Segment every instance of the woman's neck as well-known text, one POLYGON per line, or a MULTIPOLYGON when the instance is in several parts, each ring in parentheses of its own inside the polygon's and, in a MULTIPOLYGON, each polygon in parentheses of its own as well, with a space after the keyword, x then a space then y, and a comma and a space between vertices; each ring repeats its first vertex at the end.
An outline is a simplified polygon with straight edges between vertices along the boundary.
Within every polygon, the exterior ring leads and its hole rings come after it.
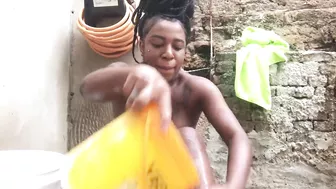
POLYGON ((172 78, 172 79, 168 81, 168 83, 170 86, 171 87, 175 86, 179 84, 182 78, 182 74, 180 70, 176 75, 176 76, 172 78))

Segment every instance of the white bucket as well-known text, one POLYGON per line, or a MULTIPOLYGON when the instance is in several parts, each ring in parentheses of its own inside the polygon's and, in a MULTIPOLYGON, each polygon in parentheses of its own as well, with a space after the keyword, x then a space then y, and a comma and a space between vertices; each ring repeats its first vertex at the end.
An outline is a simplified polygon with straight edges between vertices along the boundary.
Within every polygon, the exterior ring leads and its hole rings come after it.
POLYGON ((60 170, 63 165, 65 159, 65 155, 59 153, 47 151, 29 150, 9 150, 5 151, 0 151, 0 189, 61 189, 60 180, 60 170))

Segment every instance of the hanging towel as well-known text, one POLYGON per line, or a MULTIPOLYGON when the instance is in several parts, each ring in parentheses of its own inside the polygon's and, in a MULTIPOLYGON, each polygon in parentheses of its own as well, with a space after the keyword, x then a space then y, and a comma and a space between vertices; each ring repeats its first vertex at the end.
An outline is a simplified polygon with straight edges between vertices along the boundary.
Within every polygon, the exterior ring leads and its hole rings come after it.
POLYGON ((289 49, 289 44, 272 31, 267 31, 259 28, 251 27, 247 27, 242 34, 241 40, 243 47, 236 52, 236 58, 235 92, 237 97, 260 106, 267 110, 271 110, 271 93, 269 81, 269 66, 272 64, 282 62, 287 62, 287 58, 285 54, 289 49))

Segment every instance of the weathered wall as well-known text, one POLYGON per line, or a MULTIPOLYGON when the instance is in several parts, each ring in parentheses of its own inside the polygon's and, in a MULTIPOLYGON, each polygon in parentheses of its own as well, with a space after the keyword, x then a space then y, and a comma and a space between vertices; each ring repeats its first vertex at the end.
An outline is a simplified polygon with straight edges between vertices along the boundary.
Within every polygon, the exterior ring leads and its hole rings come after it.
MULTIPOLYGON (((335 159, 336 155, 335 140, 336 135, 335 128, 335 85, 336 53, 310 52, 304 54, 300 53, 289 54, 290 61, 271 66, 272 108, 269 112, 259 107, 236 98, 233 89, 234 67, 235 55, 229 53, 216 56, 217 62, 214 81, 225 96, 226 100, 253 142, 254 156, 253 173, 251 179, 252 184, 257 188, 269 186, 280 188, 317 188, 323 186, 331 186, 333 178, 336 174, 335 159), (305 172, 309 168, 309 173, 305 172)), ((221 164, 226 160, 217 161, 215 156, 225 155, 217 149, 219 141, 217 135, 210 126, 208 131, 211 155, 215 168, 220 174, 220 178, 223 178, 225 172, 221 164)))
MULTIPOLYGON (((253 142, 254 153, 252 170, 248 188, 336 188, 335 180, 336 172, 336 110, 335 101, 336 55, 334 51, 336 46, 336 2, 331 0, 304 1, 270 0, 245 1, 237 0, 229 1, 213 0, 213 35, 215 60, 211 78, 218 86, 226 100, 253 142), (290 43, 292 52, 288 54, 289 62, 270 66, 270 79, 272 91, 272 110, 266 111, 259 107, 239 99, 235 97, 234 88, 235 52, 240 47, 239 40, 241 33, 246 26, 255 26, 274 31, 290 43)), ((209 53, 209 19, 206 15, 209 11, 209 1, 199 0, 194 26, 194 42, 190 46, 191 50, 202 48, 203 51, 191 51, 192 56, 198 58, 197 64, 188 64, 189 68, 197 68, 209 66, 209 62, 202 59, 202 53, 209 53)), ((204 117, 200 124, 200 128, 205 129, 204 136, 207 141, 207 147, 217 178, 221 181, 225 181, 227 150, 214 130, 204 117)))
POLYGON ((0 32, 1 50, 0 55, 1 59, 0 64, 0 150, 15 149, 32 149, 47 150, 59 152, 66 152, 67 125, 67 103, 68 99, 69 75, 70 20, 70 16, 71 2, 67 0, 54 0, 50 1, 38 0, 27 1, 23 0, 17 1, 2 1, 0 8, 0 20, 2 26, 0 32))

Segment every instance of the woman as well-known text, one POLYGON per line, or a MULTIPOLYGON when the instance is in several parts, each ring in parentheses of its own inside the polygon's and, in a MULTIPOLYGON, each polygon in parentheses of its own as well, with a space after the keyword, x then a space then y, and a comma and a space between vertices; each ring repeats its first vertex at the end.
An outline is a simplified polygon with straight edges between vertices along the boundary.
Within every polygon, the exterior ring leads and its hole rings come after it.
MULTIPOLYGON (((159 106, 164 130, 172 120, 184 139, 196 164, 201 180, 201 188, 244 189, 246 184, 251 164, 251 150, 248 137, 227 105, 222 95, 216 86, 210 81, 204 78, 187 74, 182 68, 186 53, 186 47, 191 33, 190 22, 194 12, 194 0, 142 0, 133 15, 133 19, 136 26, 135 31, 139 36, 139 47, 143 59, 142 63, 133 66, 123 63, 114 63, 110 66, 91 73, 85 77, 81 86, 81 93, 85 99, 103 102, 112 101, 116 116, 120 115, 128 108, 139 110, 151 102, 156 102, 159 106), (218 132, 229 148, 229 157, 226 183, 221 186, 215 184, 210 165, 204 145, 198 136, 195 130, 196 125, 202 112, 218 132)), ((134 35, 133 48, 133 55, 136 37, 134 35)))

